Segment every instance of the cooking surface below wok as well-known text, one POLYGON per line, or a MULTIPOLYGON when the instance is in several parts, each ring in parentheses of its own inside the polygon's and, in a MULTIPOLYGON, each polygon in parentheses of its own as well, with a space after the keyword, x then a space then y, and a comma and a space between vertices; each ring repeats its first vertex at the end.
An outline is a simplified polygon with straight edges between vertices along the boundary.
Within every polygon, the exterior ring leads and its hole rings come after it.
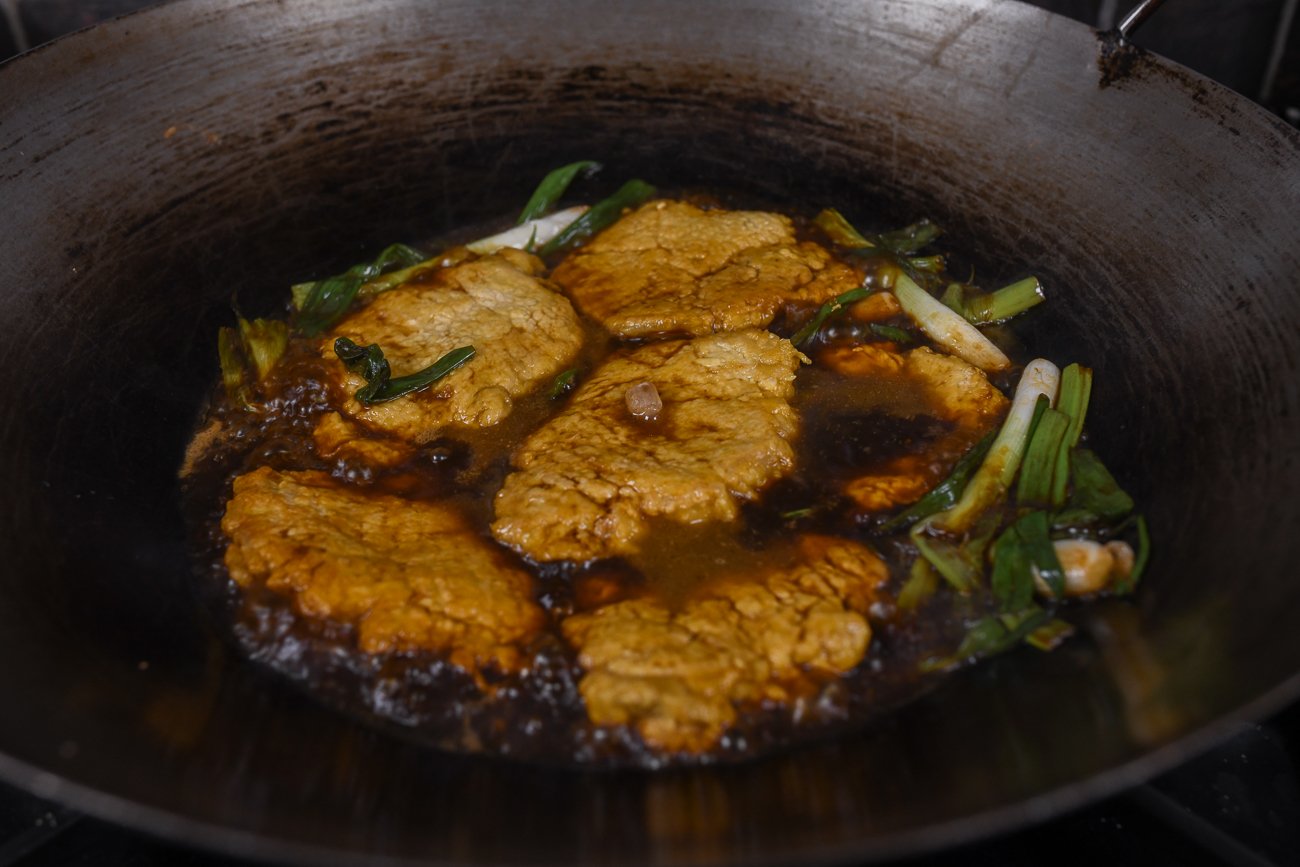
POLYGON ((1165 768, 1224 731, 1224 718, 1265 713, 1294 693, 1300 662, 1296 543, 1277 529, 1296 526, 1296 287, 1297 137, 1271 118, 1182 70, 1140 56, 1120 82, 1098 89, 1095 38, 1083 27, 1018 4, 887 3, 845 6, 572 4, 573 32, 538 5, 490 18, 474 4, 332 3, 292 6, 195 0, 79 35, 0 70, 0 173, 6 197, 0 265, 4 423, 0 428, 0 555, 8 567, 0 577, 0 774, 102 816, 224 849, 317 860, 363 852, 467 862, 703 863, 864 858, 947 844, 1074 805, 1165 768), (608 155, 609 174, 721 185, 903 217, 926 212, 984 251, 1038 264, 1057 292, 1029 349, 1093 364, 1114 414, 1093 420, 1097 443, 1149 512, 1160 551, 1138 600, 1097 618, 1086 641, 1045 657, 1020 653, 973 672, 864 732, 746 765, 659 774, 597 774, 432 753, 321 707, 232 655, 193 598, 173 474, 212 367, 213 336, 233 287, 254 314, 295 278, 344 264, 394 239, 416 237, 507 209, 546 167, 589 154, 608 155))

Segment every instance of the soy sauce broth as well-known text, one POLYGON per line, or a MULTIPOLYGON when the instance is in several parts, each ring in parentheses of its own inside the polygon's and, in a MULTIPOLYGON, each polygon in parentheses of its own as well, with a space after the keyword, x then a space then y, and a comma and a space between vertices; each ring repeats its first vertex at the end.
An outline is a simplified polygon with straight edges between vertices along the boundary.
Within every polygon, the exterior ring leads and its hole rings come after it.
MULTIPOLYGON (((489 696, 468 675, 429 652, 367 655, 356 649, 353 627, 296 615, 286 599, 264 589, 241 591, 230 579, 221 560, 227 543, 219 525, 234 478, 261 465, 281 470, 318 469, 359 490, 419 500, 451 500, 491 541, 492 499, 510 469, 510 456, 527 435, 568 401, 542 388, 517 400, 505 422, 482 430, 451 429, 396 466, 380 468, 319 457, 311 438, 317 419, 331 409, 317 340, 294 337, 283 360, 262 387, 259 412, 246 412, 215 388, 186 468, 183 485, 196 556, 218 620, 243 652, 339 710, 399 728, 403 735, 441 748, 508 755, 544 762, 648 765, 742 759, 805 738, 825 736, 870 720, 929 688, 937 678, 919 673, 920 661, 955 648, 968 620, 983 613, 978 602, 939 592, 920 610, 903 615, 891 603, 916 554, 904 534, 880 535, 874 531, 883 515, 862 514, 838 492, 844 478, 873 471, 906 456, 924 458, 942 475, 962 454, 933 448, 951 430, 920 390, 899 379, 875 381, 845 376, 814 364, 799 370, 793 404, 801 419, 795 471, 744 507, 735 524, 678 525, 663 520, 654 526, 644 550, 633 559, 539 565, 508 555, 535 578, 536 596, 550 623, 527 649, 530 665, 518 675, 491 675, 489 696), (705 585, 793 557, 793 539, 806 531, 865 541, 886 561, 892 577, 869 617, 874 637, 859 667, 785 706, 742 706, 738 725, 711 752, 697 756, 664 756, 625 729, 595 727, 586 720, 578 685, 582 672, 557 627, 565 616, 627 598, 649 594, 672 606, 705 585)), ((585 319, 586 342, 577 366, 579 381, 620 345, 595 323, 585 319)), ((888 341, 837 320, 814 341, 817 347, 888 341)), ((771 329, 788 337, 814 310, 787 308, 771 329)), ((500 224, 458 231, 455 241, 499 230, 500 224)), ((450 242, 434 240, 422 249, 440 249, 450 242)), ((816 236, 807 223, 799 220, 801 234, 816 236)), ((713 196, 689 196, 699 203, 717 202, 713 196)))

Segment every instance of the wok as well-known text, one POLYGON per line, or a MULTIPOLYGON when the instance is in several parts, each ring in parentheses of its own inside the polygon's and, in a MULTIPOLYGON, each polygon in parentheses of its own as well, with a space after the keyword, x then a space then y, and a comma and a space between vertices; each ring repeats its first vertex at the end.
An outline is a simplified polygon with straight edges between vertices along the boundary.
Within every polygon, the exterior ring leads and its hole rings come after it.
POLYGON ((1300 144, 1295 133, 1235 95, 1153 56, 1125 56, 1109 86, 1099 87, 1099 39, 1086 27, 1013 2, 719 2, 481 4, 464 0, 318 0, 310 3, 189 0, 78 34, 0 68, 0 395, 0 776, 114 821, 226 851, 325 864, 366 855, 460 863, 599 864, 828 861, 877 858, 934 848, 1035 820, 1138 781, 1205 746, 1233 720, 1268 713, 1300 690, 1296 348, 1300 144), (986 282, 1032 266, 1052 293, 1022 337, 1031 351, 1095 366, 1093 442, 1147 510, 1158 551, 1137 598, 1086 615, 1082 637, 1051 655, 1022 651, 973 670, 868 727, 747 764, 660 772, 576 770, 441 753, 324 706, 233 652, 194 588, 174 479, 184 444, 215 371, 214 335, 234 291, 249 312, 269 310, 290 282, 345 266, 395 239, 410 239, 515 209, 545 168, 582 156, 605 159, 609 184, 635 174, 662 183, 715 186, 810 206, 835 205, 877 227, 927 213, 982 258, 986 282))

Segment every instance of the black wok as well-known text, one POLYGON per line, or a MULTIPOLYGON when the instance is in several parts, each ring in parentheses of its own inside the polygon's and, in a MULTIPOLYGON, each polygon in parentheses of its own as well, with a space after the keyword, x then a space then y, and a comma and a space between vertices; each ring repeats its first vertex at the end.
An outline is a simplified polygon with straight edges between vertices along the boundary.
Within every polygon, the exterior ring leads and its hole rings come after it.
POLYGON ((873 858, 941 846, 1043 817, 1139 780, 1208 744, 1229 720, 1267 713, 1300 690, 1296 348, 1300 147, 1296 134, 1231 93, 1153 57, 1126 58, 1109 87, 1099 88, 1098 39, 1085 27, 1017 3, 983 2, 443 3, 386 0, 253 3, 191 0, 77 34, 0 69, 0 776, 115 821, 224 850, 324 864, 361 854, 472 863, 758 863, 873 858), (194 592, 174 474, 201 400, 214 376, 214 335, 235 289, 247 310, 269 309, 290 282, 348 264, 394 239, 409 239, 514 209, 544 169, 589 155, 606 160, 609 183, 634 174, 665 183, 713 185, 810 205, 834 204, 877 225, 927 213, 984 257, 988 282, 1032 265, 1053 295, 1024 336, 1030 350, 1096 367, 1094 443, 1146 507, 1159 548, 1138 598, 1090 614, 1082 638, 1051 655, 1019 652, 977 669, 864 730, 748 764, 660 773, 574 771, 438 753, 327 709, 230 650, 194 592))

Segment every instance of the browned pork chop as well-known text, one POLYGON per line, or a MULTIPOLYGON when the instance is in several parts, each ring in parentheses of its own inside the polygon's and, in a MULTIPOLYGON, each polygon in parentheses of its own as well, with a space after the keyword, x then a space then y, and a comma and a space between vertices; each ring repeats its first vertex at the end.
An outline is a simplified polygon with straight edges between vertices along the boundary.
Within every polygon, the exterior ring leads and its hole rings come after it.
POLYGON ((310 471, 282 473, 263 467, 235 479, 234 492, 220 526, 230 542, 224 559, 232 578, 244 588, 261 585, 292 599, 300 615, 354 625, 359 647, 367 653, 422 650, 447 653, 451 661, 474 674, 486 666, 509 672, 521 668, 525 659, 519 648, 543 625, 543 614, 532 600, 532 578, 508 561, 507 555, 480 536, 451 504, 413 501, 346 488, 324 473, 310 471))
POLYGON ((409 283, 385 293, 339 323, 321 345, 339 410, 375 429, 415 443, 427 442, 448 426, 487 427, 499 423, 512 411, 514 400, 549 381, 575 359, 584 340, 581 324, 569 301, 538 276, 544 268, 539 259, 522 251, 507 249, 500 253, 443 269, 428 270, 409 283), (470 345, 476 349, 475 358, 425 390, 394 401, 363 406, 352 396, 366 381, 346 368, 332 351, 336 337, 348 337, 360 345, 379 343, 396 378, 423 369, 454 348, 470 345))
POLYGON ((877 471, 848 480, 842 489, 864 512, 882 512, 917 500, 943 479, 957 459, 1003 419, 1009 402, 978 368, 956 358, 921 347, 904 353, 878 343, 828 348, 818 355, 818 362, 847 376, 895 381, 907 385, 911 393, 919 393, 926 413, 950 425, 949 432, 919 452, 902 457, 877 471))
POLYGON ((662 518, 681 523, 737 518, 740 500, 752 498, 768 484, 793 469, 792 440, 798 423, 789 401, 801 355, 788 342, 764 331, 751 330, 682 341, 665 341, 619 352, 608 358, 576 392, 569 405, 528 438, 514 456, 514 471, 495 499, 494 536, 537 561, 587 560, 635 553, 651 518, 662 518), (662 402, 662 413, 656 422, 637 418, 628 407, 628 391, 645 383, 651 384, 662 402))
POLYGON ((791 220, 780 214, 752 211, 706 210, 684 202, 654 201, 627 215, 558 265, 552 275, 582 310, 621 338, 663 335, 697 335, 768 325, 786 302, 819 303, 861 284, 861 273, 837 261, 819 244, 797 241, 791 220))
POLYGON ((859 542, 820 536, 804 536, 788 552, 789 556, 753 574, 712 583, 674 608, 650 596, 622 601, 569 617, 561 624, 565 637, 576 649, 585 672, 579 684, 590 720, 598 725, 632 726, 649 746, 666 751, 696 753, 708 751, 737 719, 737 706, 792 702, 833 677, 854 668, 863 658, 872 634, 865 614, 888 575, 884 562, 859 542))

